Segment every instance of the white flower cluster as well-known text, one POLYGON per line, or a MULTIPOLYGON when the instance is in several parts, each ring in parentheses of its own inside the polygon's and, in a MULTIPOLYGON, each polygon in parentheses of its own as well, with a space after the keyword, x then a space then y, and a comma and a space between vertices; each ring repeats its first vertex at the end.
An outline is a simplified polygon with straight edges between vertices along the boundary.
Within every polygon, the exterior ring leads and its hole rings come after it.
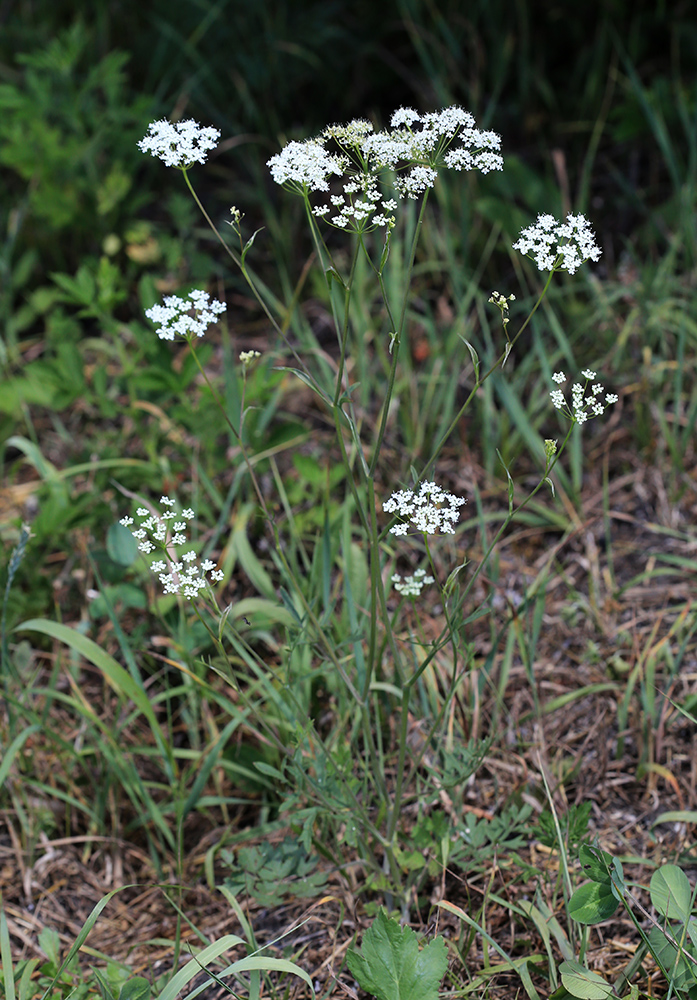
POLYGON ((327 152, 319 139, 312 139, 301 142, 293 141, 287 144, 280 153, 272 157, 267 163, 270 168, 273 179, 278 184, 286 184, 301 192, 306 188, 312 191, 329 191, 328 177, 342 174, 348 165, 348 159, 343 156, 332 155, 327 152))
POLYGON ((418 531, 429 534, 438 533, 454 533, 453 523, 459 518, 459 507, 467 503, 466 499, 458 497, 444 490, 433 482, 423 482, 416 493, 412 490, 395 491, 383 505, 383 511, 387 513, 395 512, 408 520, 393 526, 389 531, 396 535, 406 535, 410 525, 418 531))
MULTIPOLYGON (((561 389, 552 390, 550 394, 554 407, 563 410, 572 421, 578 424, 582 424, 592 417, 602 415, 607 406, 618 401, 618 396, 609 392, 602 400, 603 386, 595 381, 590 387, 590 391, 588 395, 589 383, 596 378, 596 372, 589 370, 582 370, 581 375, 586 380, 584 385, 573 383, 571 391, 572 402, 570 408, 561 389)), ((557 372, 552 375, 553 381, 559 385, 563 384, 566 380, 564 372, 557 372)))
POLYGON ((504 166, 500 152, 501 139, 496 133, 476 129, 473 116, 455 105, 441 111, 421 115, 412 109, 401 108, 392 115, 390 129, 375 133, 371 122, 359 118, 345 125, 331 125, 318 137, 302 142, 291 142, 267 162, 274 180, 304 195, 311 191, 329 191, 329 180, 334 175, 345 175, 342 193, 330 197, 331 204, 318 207, 314 212, 339 228, 362 232, 378 227, 392 228, 396 204, 392 199, 381 200, 377 182, 379 173, 386 169, 397 172, 394 186, 400 198, 416 198, 433 186, 441 166, 457 169, 479 169, 484 173, 504 166), (338 148, 338 153, 329 152, 325 146, 332 141, 338 148))
POLYGON ((145 137, 137 143, 142 152, 159 157, 166 165, 178 167, 185 170, 196 162, 202 163, 206 161, 208 150, 215 148, 220 137, 220 130, 212 127, 202 127, 192 119, 174 123, 164 119, 150 123, 145 137))
POLYGON ((145 316, 160 327, 157 332, 160 339, 173 341, 177 335, 191 342, 194 336, 203 337, 208 327, 215 322, 218 315, 226 311, 226 304, 218 300, 210 300, 208 293, 201 290, 194 290, 189 293, 187 301, 176 296, 164 296, 163 305, 157 304, 145 311, 145 316))
POLYGON ((535 224, 523 229, 517 242, 513 244, 513 248, 532 258, 541 271, 567 270, 572 275, 581 264, 590 259, 596 262, 603 251, 595 243, 595 235, 587 219, 582 215, 568 215, 565 223, 558 222, 551 214, 539 214, 535 224))
POLYGON ((392 575, 391 579, 395 586, 396 591, 406 597, 418 597, 425 585, 429 585, 435 582, 433 577, 426 574, 426 570, 421 568, 415 571, 413 575, 408 576, 403 579, 400 575, 396 573, 392 575))
MULTIPOLYGON (((146 508, 138 508, 136 514, 142 520, 135 530, 130 527, 135 522, 132 517, 123 517, 119 522, 129 529, 138 541, 138 549, 145 554, 161 549, 167 559, 153 561, 149 568, 157 574, 166 594, 181 594, 188 600, 192 600, 212 582, 220 582, 224 575, 210 559, 197 563, 196 552, 190 550, 180 555, 176 562, 170 556, 171 549, 186 543, 186 521, 192 520, 195 515, 193 509, 185 509, 179 514, 169 508, 161 515, 153 514, 146 508)), ((159 502, 166 508, 174 507, 175 500, 163 495, 159 502)))

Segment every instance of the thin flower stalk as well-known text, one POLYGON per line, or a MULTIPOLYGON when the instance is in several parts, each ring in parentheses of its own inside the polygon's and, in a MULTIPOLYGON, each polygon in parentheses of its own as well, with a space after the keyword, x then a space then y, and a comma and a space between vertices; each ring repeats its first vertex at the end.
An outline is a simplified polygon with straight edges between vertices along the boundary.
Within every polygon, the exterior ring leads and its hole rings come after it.
POLYGON ((532 320, 533 317, 539 308, 550 286, 554 272, 550 272, 545 284, 532 309, 514 337, 507 342, 506 350, 500 356, 482 376, 477 378, 472 389, 450 424, 437 443, 430 457, 423 468, 419 481, 426 479, 431 472, 432 468, 445 445, 469 406, 476 393, 486 380, 504 363, 510 352, 532 320))

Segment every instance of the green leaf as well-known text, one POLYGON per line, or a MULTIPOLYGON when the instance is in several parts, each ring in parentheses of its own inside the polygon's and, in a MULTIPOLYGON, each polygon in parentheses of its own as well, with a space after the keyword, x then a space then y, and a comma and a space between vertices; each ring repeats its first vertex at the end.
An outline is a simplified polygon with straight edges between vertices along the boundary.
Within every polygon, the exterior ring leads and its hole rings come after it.
MULTIPOLYGON (((692 824, 697 824, 697 811, 691 810, 678 810, 665 812, 656 817, 651 824, 651 828, 664 823, 671 823, 680 822, 692 824)), ((687 713, 683 713, 693 721, 697 721, 687 713)))
POLYGON ((109 557, 117 564, 123 566, 132 566, 138 554, 137 542, 130 530, 120 523, 111 524, 107 532, 106 546, 109 557))
POLYGON ((44 927, 39 934, 38 938, 39 946, 46 956, 51 964, 57 968, 60 963, 60 938, 57 931, 52 928, 44 927))
POLYGON ((151 990, 151 986, 147 979, 136 976, 126 981, 121 988, 119 995, 119 1000, 149 1000, 151 990))
POLYGON ((598 848, 591 845, 585 844, 581 846, 579 853, 579 860, 585 876, 594 882, 601 883, 610 884, 611 878, 610 874, 613 860, 612 856, 608 853, 598 848))
POLYGON ((174 761, 171 748, 158 721, 147 693, 117 661, 90 639, 64 624, 44 619, 32 619, 15 626, 14 632, 34 631, 63 642, 101 670, 109 684, 117 691, 129 698, 148 720, 161 753, 169 766, 170 775, 173 779, 174 761))
POLYGON ((247 241, 243 249, 241 257, 241 263, 244 265, 247 256, 251 248, 258 233, 262 231, 263 226, 262 228, 256 230, 252 235, 247 241))
POLYGON ((652 904, 662 915, 671 919, 677 919, 686 922, 690 915, 692 897, 689 880, 681 868, 676 865, 666 864, 654 872, 650 882, 650 892, 652 904))
POLYGON ((0 895, 0 956, 4 973, 4 977, 3 981, 6 1000, 15 1000, 15 972, 12 957, 8 926, 0 895))
POLYGON ((286 779, 282 771, 275 767, 263 761, 258 760, 253 762, 253 766, 261 773, 276 780, 282 784, 286 784, 286 779))
POLYGON ((388 917, 382 909, 376 919, 363 937, 362 955, 353 950, 348 953, 347 960, 350 971, 356 978, 361 988, 370 993, 379 1000, 438 1000, 439 987, 447 968, 447 951, 442 937, 436 938, 420 951, 415 932, 409 927, 402 928, 397 921, 388 917))
POLYGON ((652 927, 648 935, 648 941, 651 952, 656 960, 665 972, 674 989, 681 991, 687 990, 694 986, 697 978, 695 965, 685 956, 689 955, 695 959, 693 952, 683 947, 680 953, 667 939, 661 928, 652 927))
POLYGON ((102 1000, 116 1000, 115 996, 107 979, 98 969, 92 968, 91 971, 92 975, 97 982, 102 1000))
POLYGON ((560 965, 560 970, 563 986, 572 996, 584 1000, 604 1000, 613 995, 613 988, 602 977, 586 968, 576 961, 565 961, 560 965))
POLYGON ((470 354, 474 370, 475 380, 479 380, 479 372, 480 364, 479 357, 473 345, 462 336, 458 335, 467 347, 470 354))
POLYGON ((581 924, 593 924, 601 922, 613 915, 619 903, 615 895, 611 884, 600 884, 595 881, 582 886, 573 893, 568 905, 568 913, 571 918, 581 924))
POLYGON ((41 729, 40 724, 34 724, 19 732, 5 751, 0 764, 0 789, 7 779, 11 767, 15 757, 21 749, 26 740, 41 729))
POLYGON ((202 971, 206 971, 207 963, 215 961, 226 951, 244 943, 243 939, 233 934, 227 934, 201 950, 194 957, 175 973, 161 993, 158 1000, 174 1000, 185 986, 202 971))

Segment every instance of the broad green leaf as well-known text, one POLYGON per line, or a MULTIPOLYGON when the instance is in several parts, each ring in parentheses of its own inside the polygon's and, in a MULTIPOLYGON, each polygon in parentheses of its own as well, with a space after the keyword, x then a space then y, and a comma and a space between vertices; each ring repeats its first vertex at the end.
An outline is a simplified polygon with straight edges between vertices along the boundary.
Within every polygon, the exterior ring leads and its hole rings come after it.
POLYGON ((447 968, 447 951, 442 937, 436 938, 420 951, 415 932, 409 927, 402 928, 396 920, 389 918, 383 909, 364 935, 362 945, 362 955, 353 950, 348 953, 347 960, 349 968, 361 987, 379 1000, 438 1000, 439 987, 447 968))
POLYGON ((107 531, 106 546, 109 557, 116 563, 122 566, 131 566, 135 561, 138 553, 137 542, 130 530, 118 522, 111 525, 107 531))
POLYGON ((579 860, 585 876, 594 882, 601 883, 605 883, 609 885, 611 868, 613 860, 612 856, 608 853, 596 847, 585 844, 581 846, 579 853, 579 860))
POLYGON ((586 968, 576 961, 565 961, 559 966, 563 985, 570 994, 580 1000, 604 1000, 613 995, 613 988, 602 977, 586 968))
POLYGON ((147 979, 136 976, 126 981, 121 988, 119 995, 119 1000, 149 1000, 151 992, 151 986, 147 979))
POLYGON ((650 893, 652 904, 663 916, 685 922, 689 917, 691 910, 692 895, 689 881, 682 869, 676 865, 666 864, 653 873, 650 883, 650 893))
POLYGON ((593 924, 601 922, 613 915, 619 903, 615 895, 611 884, 600 884, 595 881, 582 886, 573 893, 568 905, 568 913, 571 918, 581 924, 593 924))
POLYGON ((665 971, 675 990, 684 991, 694 986, 697 979, 697 966, 686 957, 684 951, 679 954, 674 945, 669 942, 660 928, 652 927, 648 935, 649 947, 656 960, 665 971))

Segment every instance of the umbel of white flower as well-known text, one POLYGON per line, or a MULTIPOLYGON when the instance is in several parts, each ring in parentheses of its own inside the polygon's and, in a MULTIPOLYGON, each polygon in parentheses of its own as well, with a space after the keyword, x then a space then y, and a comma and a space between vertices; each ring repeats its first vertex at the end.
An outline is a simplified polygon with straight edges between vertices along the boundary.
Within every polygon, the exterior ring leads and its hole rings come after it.
POLYGON ((138 549, 146 555, 159 549, 166 557, 150 563, 150 570, 157 575, 165 593, 180 594, 188 600, 192 600, 203 590, 209 587, 211 581, 220 582, 224 576, 223 572, 216 569, 216 564, 208 559, 198 562, 196 554, 193 550, 186 551, 173 560, 172 554, 177 547, 186 543, 186 523, 196 516, 190 507, 179 514, 170 509, 175 505, 174 499, 162 495, 160 502, 167 510, 161 514, 153 513, 146 508, 140 508, 135 512, 140 522, 137 528, 131 528, 135 521, 131 516, 120 519, 121 524, 129 529, 138 542, 138 549))
POLYGON ((513 244, 513 248, 534 260, 538 268, 543 271, 567 270, 572 275, 582 263, 590 259, 597 262, 602 252, 595 242, 595 235, 587 219, 582 215, 568 215, 565 222, 560 223, 550 214, 539 214, 535 224, 522 230, 518 240, 513 244))
POLYGON ((425 569, 421 568, 415 571, 414 574, 402 579, 401 575, 396 573, 392 575, 391 579, 394 584, 395 590, 400 593, 405 597, 416 597, 420 596, 423 587, 435 583, 434 578, 426 573, 425 569))
POLYGON ((145 311, 146 317, 159 326, 158 338, 173 341, 177 335, 189 341, 195 337, 203 337, 209 325, 216 322, 217 316, 226 311, 226 304, 218 300, 211 300, 207 292, 200 290, 192 290, 186 299, 182 299, 177 296, 165 296, 162 305, 156 304, 145 311))
MULTIPOLYGON (((602 394, 604 390, 602 384, 595 382, 589 388, 589 384, 596 378, 596 372, 589 370, 584 370, 580 373, 585 380, 585 384, 573 383, 571 391, 571 407, 567 402, 562 389, 551 390, 550 394, 554 407, 563 411, 574 423, 581 424, 592 418, 603 414, 607 406, 618 401, 618 395, 606 392, 604 400, 602 394)), ((557 385, 561 385, 567 380, 564 372, 557 372, 552 375, 553 380, 557 385)))
POLYGON ((396 513, 407 520, 390 527, 390 532, 396 535, 406 535, 410 526, 420 532, 428 534, 447 533, 454 533, 454 524, 459 518, 459 508, 467 502, 465 498, 458 497, 444 490, 434 482, 423 482, 417 491, 411 490, 402 490, 394 492, 383 505, 383 511, 387 513, 396 513))
POLYGON ((203 127, 192 119, 174 123, 163 119, 149 124, 148 131, 143 139, 138 142, 138 147, 145 153, 149 152, 162 160, 167 165, 187 169, 195 163, 204 163, 207 158, 207 152, 216 146, 221 135, 220 130, 212 127, 203 127))
POLYGON ((393 213, 397 206, 392 198, 383 199, 378 189, 378 177, 385 169, 395 173, 394 188, 400 198, 416 198, 434 185, 440 168, 477 169, 483 173, 502 169, 501 140, 497 133, 477 129, 472 115, 457 105, 442 110, 421 115, 412 109, 401 108, 393 113, 390 128, 376 133, 371 122, 358 118, 345 125, 330 125, 319 136, 300 142, 291 142, 268 161, 273 180, 305 196, 312 192, 329 192, 332 177, 343 177, 342 192, 331 195, 330 204, 319 205, 312 211, 337 227, 361 233, 377 227, 391 228, 395 223, 393 213))

